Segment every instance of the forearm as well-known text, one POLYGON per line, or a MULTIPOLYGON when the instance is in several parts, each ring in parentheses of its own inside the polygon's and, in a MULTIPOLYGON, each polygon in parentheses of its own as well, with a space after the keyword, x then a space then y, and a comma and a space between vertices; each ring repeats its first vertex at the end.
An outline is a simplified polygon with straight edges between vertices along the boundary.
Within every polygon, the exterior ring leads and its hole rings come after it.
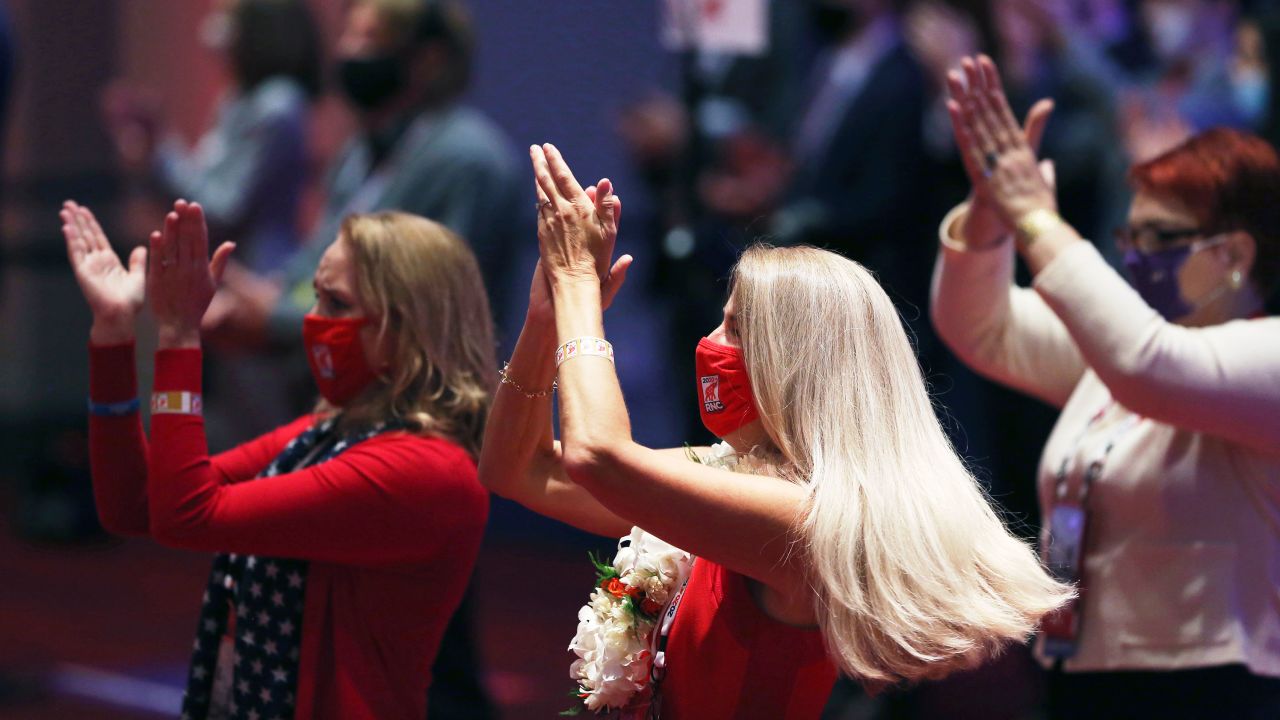
POLYGON ((1280 445, 1280 383, 1276 359, 1280 354, 1280 337, 1275 320, 1236 321, 1203 328, 1188 328, 1166 321, 1086 242, 1066 250, 1035 279, 1035 290, 1062 321, 1091 367, 1118 402, 1137 414, 1187 430, 1205 432, 1273 454, 1280 445))
MULTIPOLYGON (((575 460, 592 460, 592 456, 608 452, 631 440, 630 424, 614 364, 607 358, 591 355, 580 355, 565 361, 558 367, 561 435, 566 455, 566 464, 573 465, 575 460)), ((582 337, 604 338, 599 284, 593 281, 553 280, 552 289, 554 300, 558 345, 582 337)))
POLYGON ((1084 363, 1065 328, 1034 292, 1013 285, 1014 250, 1010 239, 960 237, 959 229, 967 226, 963 205, 948 215, 941 229, 941 246, 934 275, 930 311, 933 324, 948 347, 975 371, 996 381, 1028 393, 1059 407, 1065 402, 1084 372, 1084 363))
MULTIPOLYGON (((89 451, 95 501, 101 523, 109 533, 125 536, 147 536, 149 525, 146 491, 148 448, 139 410, 117 414, 91 413, 89 420, 89 451)), ((123 344, 101 345, 93 341, 90 346, 90 402, 96 405, 120 408, 139 399, 133 345, 131 341, 123 344)))
MULTIPOLYGON (((209 457, 203 417, 196 413, 153 413, 152 420, 153 441, 148 454, 149 475, 147 489, 150 507, 150 524, 152 535, 165 544, 178 545, 175 539, 182 536, 187 528, 199 527, 212 510, 219 483, 209 457)), ((202 393, 201 354, 198 349, 161 349, 156 354, 155 391, 173 398, 180 393, 189 393, 193 399, 202 393)))
POLYGON ((506 371, 510 383, 500 383, 488 419, 479 467, 481 482, 494 493, 520 501, 526 489, 538 490, 529 486, 546 482, 531 475, 535 453, 553 453, 552 410, 552 396, 527 397, 525 393, 534 394, 550 389, 555 380, 554 352, 556 345, 554 318, 529 315, 526 320, 506 371), (521 392, 512 383, 518 384, 526 392, 521 392))

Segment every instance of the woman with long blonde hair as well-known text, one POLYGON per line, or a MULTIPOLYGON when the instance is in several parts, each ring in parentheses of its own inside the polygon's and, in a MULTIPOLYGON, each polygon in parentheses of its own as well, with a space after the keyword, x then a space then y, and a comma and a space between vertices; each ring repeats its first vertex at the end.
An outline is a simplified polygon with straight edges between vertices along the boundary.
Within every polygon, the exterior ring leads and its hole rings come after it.
POLYGON ((232 247, 224 243, 211 260, 201 206, 178 201, 146 248, 135 249, 126 270, 89 210, 69 202, 62 212, 69 259, 95 319, 90 335, 90 456, 98 511, 104 527, 115 534, 150 537, 167 546, 218 553, 205 591, 183 705, 184 718, 424 718, 432 665, 447 622, 462 597, 474 564, 487 514, 487 495, 476 479, 476 459, 492 392, 492 326, 476 260, 461 238, 431 220, 396 212, 350 216, 315 273, 316 304, 304 320, 304 344, 322 400, 315 411, 231 451, 208 455, 202 413, 200 323, 232 247), (159 330, 149 444, 143 431, 134 365, 134 329, 143 302, 148 299, 159 330))
POLYGON ((933 677, 975 664, 1033 632, 1040 618, 1070 597, 1073 590, 1052 580, 1029 547, 1008 532, 947 440, 935 416, 903 325, 886 294, 863 267, 833 253, 809 247, 748 249, 736 266, 722 324, 697 346, 697 386, 703 423, 724 442, 710 448, 653 451, 634 443, 601 313, 623 281, 631 258, 609 265, 620 206, 607 180, 583 190, 554 146, 531 147, 539 197, 540 264, 535 273, 526 324, 495 399, 479 469, 483 484, 542 513, 596 533, 624 537, 614 564, 598 563, 598 586, 580 613, 571 672, 587 710, 616 709, 673 718, 813 718, 819 715, 838 668, 865 683, 895 683, 933 677), (551 388, 559 393, 561 441, 551 438, 551 388))

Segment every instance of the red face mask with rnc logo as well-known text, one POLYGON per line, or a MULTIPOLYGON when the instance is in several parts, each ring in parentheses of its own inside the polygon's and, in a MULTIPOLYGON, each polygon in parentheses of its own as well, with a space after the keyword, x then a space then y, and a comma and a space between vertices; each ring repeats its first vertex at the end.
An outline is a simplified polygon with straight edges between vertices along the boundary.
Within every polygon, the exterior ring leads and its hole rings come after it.
POLYGON ((699 341, 696 351, 695 364, 700 396, 700 414, 704 426, 715 435, 722 438, 758 418, 758 413, 754 404, 748 375, 739 349, 713 342, 706 337, 699 341))
POLYGON ((309 365, 321 396, 335 406, 342 407, 368 386, 375 379, 375 374, 368 364, 360 338, 360 330, 369 322, 367 318, 332 318, 309 314, 303 319, 303 339, 309 365))

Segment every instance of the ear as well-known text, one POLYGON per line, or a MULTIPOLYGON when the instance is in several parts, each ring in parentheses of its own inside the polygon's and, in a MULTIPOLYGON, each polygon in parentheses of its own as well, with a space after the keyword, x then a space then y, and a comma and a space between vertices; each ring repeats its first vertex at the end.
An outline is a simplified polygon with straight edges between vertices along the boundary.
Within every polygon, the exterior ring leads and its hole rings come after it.
POLYGON ((1257 242, 1248 231, 1238 230, 1229 233, 1223 247, 1227 255, 1230 270, 1239 270, 1245 278, 1249 277, 1256 259, 1257 249, 1257 242))

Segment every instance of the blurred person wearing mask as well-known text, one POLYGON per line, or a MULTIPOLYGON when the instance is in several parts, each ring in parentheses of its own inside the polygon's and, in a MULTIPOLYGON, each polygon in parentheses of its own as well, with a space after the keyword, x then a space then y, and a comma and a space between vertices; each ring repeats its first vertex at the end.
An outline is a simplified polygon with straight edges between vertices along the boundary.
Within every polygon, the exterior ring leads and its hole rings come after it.
POLYGON ((1280 320, 1264 315, 1264 299, 1280 286, 1280 156, 1260 138, 1227 128, 1207 131, 1129 171, 1136 193, 1119 240, 1130 279, 1126 282, 1058 213, 1048 166, 1039 169, 1033 149, 1053 105, 1044 100, 1032 109, 1024 132, 1010 113, 994 63, 978 57, 950 77, 951 112, 973 187, 972 197, 944 219, 931 315, 947 345, 980 373, 1062 409, 1057 425, 1044 448, 1039 475, 1045 560, 1060 580, 1081 583, 1080 601, 1043 622, 1036 652, 1049 672, 1050 719, 1137 718, 1261 720, 1280 716, 1280 626, 1275 607, 1280 564, 1280 320), (1011 283, 1016 252, 1035 276, 1030 289, 1011 283))
POLYGON ((321 47, 315 20, 303 0, 219 0, 200 28, 200 41, 224 60, 234 85, 220 102, 215 123, 192 149, 174 134, 162 129, 154 97, 118 82, 104 94, 104 111, 109 130, 126 167, 145 173, 153 193, 167 201, 180 195, 202 203, 214 238, 234 240, 242 250, 245 264, 256 273, 277 272, 298 247, 298 207, 308 176, 308 118, 312 103, 321 90, 321 47))
POLYGON ((359 129, 333 163, 324 190, 324 210, 310 242, 289 260, 280 279, 266 278, 232 265, 206 320, 206 329, 223 347, 295 347, 300 320, 310 302, 309 279, 328 240, 348 213, 396 208, 436 220, 465 238, 478 257, 495 310, 501 308, 509 254, 520 212, 514 159, 508 139, 490 119, 460 101, 470 81, 474 44, 473 30, 464 8, 453 0, 355 0, 350 7, 336 47, 336 82, 359 122, 359 129))

